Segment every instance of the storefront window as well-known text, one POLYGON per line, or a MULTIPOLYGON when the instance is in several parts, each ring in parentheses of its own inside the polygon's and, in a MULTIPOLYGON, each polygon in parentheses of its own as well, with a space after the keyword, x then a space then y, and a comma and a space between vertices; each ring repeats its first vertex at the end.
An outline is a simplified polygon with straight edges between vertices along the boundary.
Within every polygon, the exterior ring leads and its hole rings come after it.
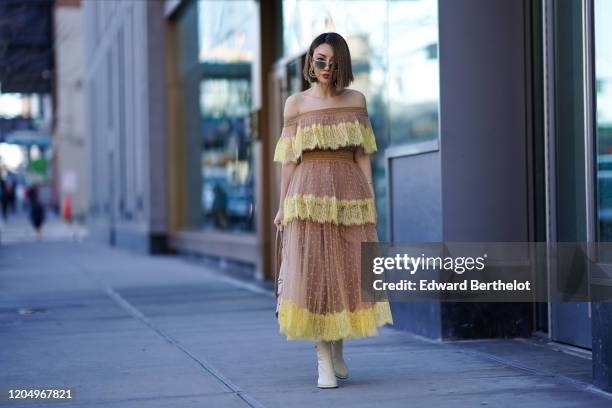
POLYGON ((256 57, 257 44, 259 40, 258 26, 259 22, 258 2, 253 0, 235 0, 231 1, 221 0, 198 1, 198 27, 199 49, 198 59, 202 62, 236 62, 240 61, 252 63, 256 57))
POLYGON ((230 1, 191 1, 186 4, 179 17, 180 71, 184 99, 185 139, 185 151, 184 162, 187 178, 186 198, 187 224, 188 229, 203 229, 250 232, 255 231, 255 186, 253 163, 253 150, 249 120, 252 107, 252 76, 253 64, 257 55, 259 34, 259 4, 253 0, 230 1))
POLYGON ((394 1, 389 3, 389 71, 388 84, 390 121, 389 136, 389 145, 396 146, 430 140, 438 138, 439 92, 437 0, 422 0, 420 1, 394 1))
POLYGON ((380 237, 387 237, 387 200, 384 151, 388 147, 415 143, 438 138, 439 95, 438 56, 438 29, 437 0, 405 0, 335 1, 283 0, 284 55, 289 56, 306 52, 313 39, 321 33, 330 31, 337 32, 345 38, 350 48, 355 81, 349 87, 363 92, 367 100, 369 113, 377 141, 378 152, 373 163, 373 173, 379 218, 378 233, 380 237))
POLYGON ((202 181, 202 206, 205 226, 221 229, 255 230, 254 208, 255 197, 252 165, 253 161, 252 146, 246 121, 251 104, 250 79, 206 79, 202 81, 200 91, 203 135, 201 155, 202 181))
POLYGON ((605 0, 595 0, 594 4, 595 32, 595 80, 596 102, 597 109, 596 116, 597 154, 598 206, 599 240, 607 242, 612 241, 612 25, 608 24, 612 17, 612 2, 605 0))

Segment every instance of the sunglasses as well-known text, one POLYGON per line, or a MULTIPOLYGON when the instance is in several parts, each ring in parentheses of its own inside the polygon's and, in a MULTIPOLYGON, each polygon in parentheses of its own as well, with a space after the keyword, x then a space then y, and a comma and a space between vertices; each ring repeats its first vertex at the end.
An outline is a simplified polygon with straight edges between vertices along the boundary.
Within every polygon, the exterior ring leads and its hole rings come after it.
POLYGON ((333 62, 331 62, 328 64, 327 61, 318 59, 313 61, 315 67, 322 70, 323 69, 324 69, 328 66, 330 67, 330 70, 334 70, 337 66, 337 63, 333 62))

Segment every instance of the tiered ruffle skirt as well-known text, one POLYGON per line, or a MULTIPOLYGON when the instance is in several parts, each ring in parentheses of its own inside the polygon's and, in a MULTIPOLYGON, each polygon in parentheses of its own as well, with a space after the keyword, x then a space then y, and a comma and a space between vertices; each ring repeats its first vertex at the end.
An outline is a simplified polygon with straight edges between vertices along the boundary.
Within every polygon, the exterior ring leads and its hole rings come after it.
MULTIPOLYGON (((284 228, 282 262, 279 277, 277 310, 280 330, 289 339, 332 340, 378 335, 378 327, 393 322, 388 301, 369 302, 363 299, 361 287, 361 242, 378 242, 375 204, 364 175, 355 161, 335 158, 321 159, 308 159, 307 155, 294 170, 284 203, 284 228)), ((357 146, 348 146, 336 150, 355 150, 357 146)))

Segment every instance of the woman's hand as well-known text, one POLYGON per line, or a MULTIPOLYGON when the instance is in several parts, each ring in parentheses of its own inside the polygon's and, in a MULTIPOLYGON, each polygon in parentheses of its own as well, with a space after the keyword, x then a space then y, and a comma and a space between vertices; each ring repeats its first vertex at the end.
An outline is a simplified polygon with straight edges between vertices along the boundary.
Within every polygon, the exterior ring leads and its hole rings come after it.
POLYGON ((277 229, 280 229, 282 232, 283 228, 282 221, 284 217, 284 213, 282 208, 279 208, 279 209, 274 220, 274 224, 276 225, 277 229))

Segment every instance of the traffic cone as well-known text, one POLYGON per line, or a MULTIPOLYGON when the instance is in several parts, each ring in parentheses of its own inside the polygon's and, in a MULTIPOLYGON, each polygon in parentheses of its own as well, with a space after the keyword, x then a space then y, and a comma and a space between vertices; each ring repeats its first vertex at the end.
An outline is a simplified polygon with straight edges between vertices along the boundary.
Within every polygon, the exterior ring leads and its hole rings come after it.
POLYGON ((70 194, 66 194, 65 196, 64 194, 63 205, 63 217, 67 222, 71 222, 72 220, 72 201, 71 196, 70 194))

